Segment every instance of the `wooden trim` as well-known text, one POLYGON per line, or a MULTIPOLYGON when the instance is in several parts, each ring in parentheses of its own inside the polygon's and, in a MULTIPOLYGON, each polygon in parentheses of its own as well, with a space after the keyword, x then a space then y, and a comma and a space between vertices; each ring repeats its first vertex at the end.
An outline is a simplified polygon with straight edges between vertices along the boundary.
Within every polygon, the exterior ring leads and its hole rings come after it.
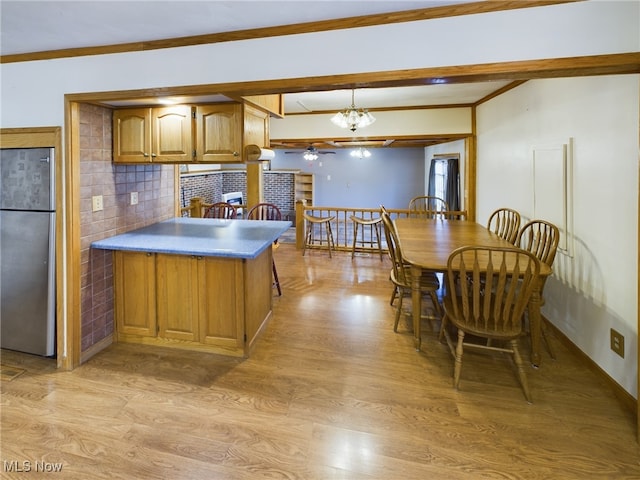
POLYGON ((449 84, 498 80, 519 80, 600 75, 640 73, 640 53, 617 54, 480 64, 460 66, 452 66, 321 76, 209 84, 101 92, 88 92, 66 95, 70 101, 95 102, 106 102, 118 100, 129 100, 133 98, 155 98, 169 96, 220 94, 230 96, 239 96, 316 91, 329 91, 339 89, 366 88, 374 88, 436 84, 445 81, 449 84))
POLYGON ((84 363, 95 355, 103 350, 113 344, 113 334, 104 338, 81 353, 80 358, 80 363, 84 363))
POLYGON ((180 164, 176 164, 173 169, 174 179, 174 217, 182 217, 181 196, 180 185, 181 181, 180 164))
POLYGON ((81 347, 81 253, 80 188, 80 105, 76 102, 71 102, 65 95, 65 133, 66 143, 65 176, 66 185, 65 194, 65 226, 67 234, 65 266, 67 270, 66 296, 67 320, 68 367, 70 369, 80 365, 81 347))
POLYGON ((528 80, 518 80, 511 83, 489 94, 476 102, 473 106, 477 106, 490 100, 500 95, 521 85, 525 83, 528 80))
MULTIPOLYGON (((400 111, 398 112, 417 110, 432 110, 458 108, 470 108, 478 104, 476 103, 462 103, 458 104, 427 105, 400 106, 396 107, 388 107, 366 108, 370 112, 379 112, 400 111)), ((334 110, 314 110, 310 112, 301 112, 287 113, 287 117, 323 114, 335 114, 337 110, 333 109, 334 110)), ((523 81, 518 84, 525 82, 523 81)))
POLYGON ((53 147, 55 152, 56 200, 56 223, 55 227, 56 245, 55 251, 56 271, 56 364, 58 368, 68 368, 69 364, 65 352, 68 352, 68 339, 65 333, 65 309, 64 305, 65 291, 64 283, 65 235, 63 196, 63 170, 62 128, 54 126, 48 127, 18 128, 6 128, 0 129, 0 148, 41 147, 53 147))
POLYGON ((501 1, 495 0, 491 2, 481 1, 463 4, 385 13, 277 26, 174 38, 111 45, 64 49, 0 56, 0 63, 10 63, 73 57, 144 51, 237 41, 290 35, 392 24, 485 13, 524 8, 536 7, 575 2, 584 0, 555 0, 501 1))
POLYGON ((560 341, 564 346, 574 354, 609 386, 616 397, 626 409, 633 413, 637 413, 637 403, 635 398, 623 388, 598 365, 555 326, 545 318, 543 318, 547 326, 552 330, 554 337, 560 341))
POLYGON ((468 213, 468 220, 476 221, 477 217, 477 155, 476 140, 477 136, 476 121, 476 106, 471 111, 472 119, 472 135, 468 137, 465 142, 465 151, 467 155, 465 159, 464 200, 464 206, 468 213))

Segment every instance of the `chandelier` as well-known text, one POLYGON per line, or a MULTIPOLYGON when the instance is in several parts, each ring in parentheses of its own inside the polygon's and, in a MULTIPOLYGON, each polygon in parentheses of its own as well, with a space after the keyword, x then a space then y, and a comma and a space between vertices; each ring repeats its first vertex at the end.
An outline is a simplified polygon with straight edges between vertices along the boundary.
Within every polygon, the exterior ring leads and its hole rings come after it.
POLYGON ((371 152, 365 148, 360 147, 358 148, 353 150, 350 152, 350 156, 362 159, 363 158, 367 158, 371 157, 371 152))
POLYGON ((365 127, 375 122, 375 117, 366 110, 361 109, 359 110, 355 108, 354 91, 352 88, 352 99, 351 106, 343 111, 336 113, 331 119, 332 123, 342 128, 349 128, 353 133, 358 128, 365 127))

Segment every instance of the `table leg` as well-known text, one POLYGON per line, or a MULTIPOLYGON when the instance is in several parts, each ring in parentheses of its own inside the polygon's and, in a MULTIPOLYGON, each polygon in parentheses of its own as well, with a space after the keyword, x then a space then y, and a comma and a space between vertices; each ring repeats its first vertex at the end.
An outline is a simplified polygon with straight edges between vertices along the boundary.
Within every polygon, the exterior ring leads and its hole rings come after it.
POLYGON ((540 310, 541 306, 541 299, 539 287, 537 285, 531 296, 528 307, 529 317, 529 324, 531 340, 531 361, 534 367, 539 367, 541 360, 540 350, 541 340, 541 314, 540 310))
POLYGON ((416 351, 420 351, 421 347, 421 310, 422 296, 420 284, 422 273, 421 267, 411 265, 412 289, 412 312, 413 320, 414 340, 414 344, 416 351))

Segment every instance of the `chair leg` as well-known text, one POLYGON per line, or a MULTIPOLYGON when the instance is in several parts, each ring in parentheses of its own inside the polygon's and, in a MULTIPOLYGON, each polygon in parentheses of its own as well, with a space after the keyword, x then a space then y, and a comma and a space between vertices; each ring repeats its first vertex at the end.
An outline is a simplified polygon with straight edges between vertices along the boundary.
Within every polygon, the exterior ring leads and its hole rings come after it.
POLYGON ((374 225, 376 236, 379 253, 381 263, 383 260, 383 254, 379 229, 379 224, 375 224, 377 225, 374 225))
POLYGON ((353 225, 354 225, 353 232, 353 240, 351 258, 353 259, 355 255, 356 246, 356 242, 358 230, 358 225, 360 225, 356 222, 354 222, 353 225))
POLYGON ((556 358, 555 353, 547 335, 548 331, 547 332, 546 322, 542 319, 541 326, 541 336, 547 350, 551 358, 555 360, 556 358))
POLYGON ((530 392, 526 375, 523 362, 521 357, 519 351, 516 340, 510 340, 509 344, 512 351, 513 358, 516 365, 520 382, 526 398, 529 403, 532 403, 530 392))
POLYGON ((276 286, 278 293, 279 296, 283 295, 282 294, 281 288, 278 277, 275 261, 272 261, 272 268, 274 280, 274 285, 276 286))
POLYGON ((398 293, 398 287, 394 285, 390 301, 390 305, 393 306, 395 299, 398 293))
POLYGON ((429 292, 432 302, 436 311, 437 315, 441 317, 443 316, 442 307, 438 299, 437 294, 435 291, 430 291, 432 292, 429 292))
POLYGON ((458 329, 458 340, 455 352, 454 380, 453 378, 454 387, 457 389, 459 388, 459 384, 461 372, 462 364, 463 348, 463 344, 465 333, 460 329, 458 329))
POLYGON ((305 235, 305 240, 304 240, 302 256, 304 256, 306 251, 307 246, 309 243, 311 239, 311 235, 312 223, 308 222, 305 235))
POLYGON ((400 317, 402 312, 403 300, 403 292, 399 292, 398 299, 398 304, 396 308, 396 312, 394 326, 394 332, 397 333, 397 330, 399 322, 400 317))
POLYGON ((332 258, 332 254, 331 251, 334 245, 333 244, 333 239, 332 230, 330 222, 325 223, 326 227, 326 231, 328 236, 327 240, 330 258, 332 258))

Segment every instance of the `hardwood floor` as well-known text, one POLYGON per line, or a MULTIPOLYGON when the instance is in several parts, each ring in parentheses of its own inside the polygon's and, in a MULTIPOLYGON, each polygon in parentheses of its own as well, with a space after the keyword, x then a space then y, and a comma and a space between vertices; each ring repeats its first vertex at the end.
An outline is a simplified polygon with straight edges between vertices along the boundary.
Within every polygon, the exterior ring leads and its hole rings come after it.
POLYGON ((453 360, 445 345, 437 342, 437 325, 424 324, 423 353, 414 351, 408 316, 394 335, 388 258, 382 263, 377 255, 350 257, 350 253, 336 253, 331 260, 325 252, 311 251, 304 257, 291 244, 281 244, 275 255, 284 296, 274 296, 274 316, 249 360, 138 345, 114 344, 72 372, 56 371, 52 361, 3 350, 2 363, 27 370, 11 381, 2 381, 1 414, 1 478, 128 479, 483 479, 640 479, 640 453, 633 414, 623 409, 607 386, 555 340, 556 361, 544 355, 541 369, 527 369, 534 404, 526 403, 509 357, 465 352, 460 391, 452 389, 453 360))

